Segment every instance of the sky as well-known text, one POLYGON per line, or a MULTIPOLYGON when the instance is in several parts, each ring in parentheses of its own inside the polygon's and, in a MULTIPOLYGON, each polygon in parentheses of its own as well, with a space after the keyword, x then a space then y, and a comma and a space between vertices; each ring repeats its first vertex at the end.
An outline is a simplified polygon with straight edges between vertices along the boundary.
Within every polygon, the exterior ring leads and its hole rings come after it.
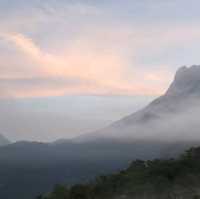
MULTIPOLYGON (((100 120, 101 125, 94 125, 92 118, 89 123, 97 128, 103 125, 103 120, 112 121, 139 109, 138 96, 144 106, 152 99, 164 93, 172 80, 175 72, 180 66, 187 65, 199 64, 200 38, 200 28, 199 24, 200 16, 199 8, 200 4, 198 0, 114 0, 28 0, 0 0, 0 106, 4 107, 5 112, 11 112, 21 109, 20 104, 29 103, 29 114, 33 113, 36 105, 41 112, 40 98, 44 104, 48 104, 50 99, 58 98, 59 110, 66 109, 65 113, 71 118, 74 112, 78 114, 82 106, 89 105, 85 114, 90 115, 95 114, 93 106, 98 114, 102 109, 105 113, 100 120), (71 109, 68 101, 74 102, 71 98, 78 101, 81 105, 71 109), (101 108, 94 106, 98 97, 101 108), (82 96, 86 97, 86 101, 82 100, 82 96), (105 115, 110 115, 107 119, 105 115)), ((14 139, 34 139, 34 134, 28 133, 19 135, 20 130, 12 119, 10 123, 13 129, 1 128, 0 132, 11 131, 4 133, 14 139)), ((76 125, 71 127, 70 134, 64 126, 61 134, 47 133, 50 129, 43 129, 51 139, 79 135, 73 131, 76 125)), ((45 112, 52 110, 53 102, 45 112)), ((37 139, 43 139, 38 132, 37 139)), ((53 108, 52 115, 58 113, 53 108)), ((31 115, 29 123, 34 121, 31 115)), ((75 121, 80 119, 75 116, 75 121)), ((90 126, 87 130, 93 130, 90 126)))

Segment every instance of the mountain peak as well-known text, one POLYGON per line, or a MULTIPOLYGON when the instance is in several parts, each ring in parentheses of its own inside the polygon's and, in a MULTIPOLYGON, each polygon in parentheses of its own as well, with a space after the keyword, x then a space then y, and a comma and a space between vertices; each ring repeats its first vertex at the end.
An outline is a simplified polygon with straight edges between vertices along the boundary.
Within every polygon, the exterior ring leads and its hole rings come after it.
POLYGON ((196 139, 200 140, 199 130, 200 126, 198 118, 200 111, 200 70, 200 66, 194 65, 190 67, 182 67, 177 71, 173 82, 166 93, 166 94, 156 99, 144 108, 132 114, 127 116, 105 128, 98 131, 93 134, 87 135, 81 138, 81 141, 88 141, 100 139, 107 139, 107 138, 123 140, 144 140, 160 139, 167 140, 182 140, 186 139, 191 140, 196 139), (189 131, 191 135, 187 136, 189 131))
POLYGON ((184 66, 178 69, 178 70, 176 73, 175 78, 173 82, 169 88, 166 94, 166 95, 175 96, 181 95, 181 96, 185 95, 189 96, 194 95, 200 95, 200 65, 194 65, 190 67, 188 67, 184 66))

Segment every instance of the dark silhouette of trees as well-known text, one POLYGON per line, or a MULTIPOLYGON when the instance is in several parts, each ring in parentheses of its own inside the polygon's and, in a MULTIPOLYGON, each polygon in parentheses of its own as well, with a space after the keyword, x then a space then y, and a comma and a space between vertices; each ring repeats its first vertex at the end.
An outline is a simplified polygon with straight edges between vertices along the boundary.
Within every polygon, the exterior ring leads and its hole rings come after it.
POLYGON ((176 159, 158 159, 147 161, 137 160, 133 161, 127 169, 111 175, 106 175, 97 177, 95 181, 88 183, 84 184, 72 185, 69 189, 63 186, 59 185, 55 186, 55 188, 53 192, 44 196, 38 196, 37 199, 111 199, 120 198, 127 199, 131 198, 144 199, 180 199, 200 199, 199 191, 200 183, 200 148, 192 148, 176 159))

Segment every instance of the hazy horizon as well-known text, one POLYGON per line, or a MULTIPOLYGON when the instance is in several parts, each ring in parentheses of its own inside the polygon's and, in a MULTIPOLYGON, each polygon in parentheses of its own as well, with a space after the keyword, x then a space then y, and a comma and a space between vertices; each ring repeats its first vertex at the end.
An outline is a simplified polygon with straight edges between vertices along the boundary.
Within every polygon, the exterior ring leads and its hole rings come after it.
POLYGON ((123 117, 128 115, 140 109, 156 97, 154 96, 150 96, 146 97, 142 96, 69 96, 61 96, 59 97, 49 97, 21 99, 4 100, 0 100, 0 112, 1 110, 0 121, 1 127, 0 134, 2 134, 12 141, 22 140, 45 141, 53 141, 57 139, 68 138, 73 138, 86 133, 100 129, 123 117))
POLYGON ((0 199, 118 199, 128 199, 132 198, 143 199, 162 199, 167 198, 200 199, 200 119, 200 44, 200 0, 0 0, 0 199))
POLYGON ((200 3, 195 0, 189 2, 185 0, 155 1, 150 0, 134 1, 124 1, 120 0, 116 2, 112 0, 106 1, 91 0, 83 1, 61 1, 51 0, 47 1, 35 0, 26 1, 22 0, 5 1, 0 0, 0 108, 2 112, 0 120, 0 132, 12 140, 26 139, 31 140, 52 140, 62 138, 69 138, 104 127, 112 122, 132 113, 148 104, 154 98, 163 94, 171 83, 175 72, 180 66, 200 63, 199 56, 200 29, 198 24, 200 18, 199 9, 200 3))

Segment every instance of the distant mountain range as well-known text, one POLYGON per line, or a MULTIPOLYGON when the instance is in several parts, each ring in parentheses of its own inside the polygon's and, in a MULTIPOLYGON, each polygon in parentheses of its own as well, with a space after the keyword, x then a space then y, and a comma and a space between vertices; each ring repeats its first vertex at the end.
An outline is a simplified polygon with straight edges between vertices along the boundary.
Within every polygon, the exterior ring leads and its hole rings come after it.
POLYGON ((200 66, 193 66, 188 68, 184 67, 180 68, 177 72, 174 80, 170 87, 165 94, 154 101, 145 108, 122 119, 105 128, 91 134, 85 135, 72 140, 62 140, 51 143, 25 142, 19 142, 0 147, 0 198, 7 199, 13 198, 18 199, 30 199, 41 193, 49 192, 55 184, 68 184, 86 181, 100 174, 106 174, 127 167, 132 160, 137 159, 147 159, 168 157, 172 157, 176 156, 189 147, 200 145, 200 124, 199 120, 200 108, 200 66))
POLYGON ((1 134, 0 135, 0 146, 3 146, 11 143, 6 137, 1 134))

